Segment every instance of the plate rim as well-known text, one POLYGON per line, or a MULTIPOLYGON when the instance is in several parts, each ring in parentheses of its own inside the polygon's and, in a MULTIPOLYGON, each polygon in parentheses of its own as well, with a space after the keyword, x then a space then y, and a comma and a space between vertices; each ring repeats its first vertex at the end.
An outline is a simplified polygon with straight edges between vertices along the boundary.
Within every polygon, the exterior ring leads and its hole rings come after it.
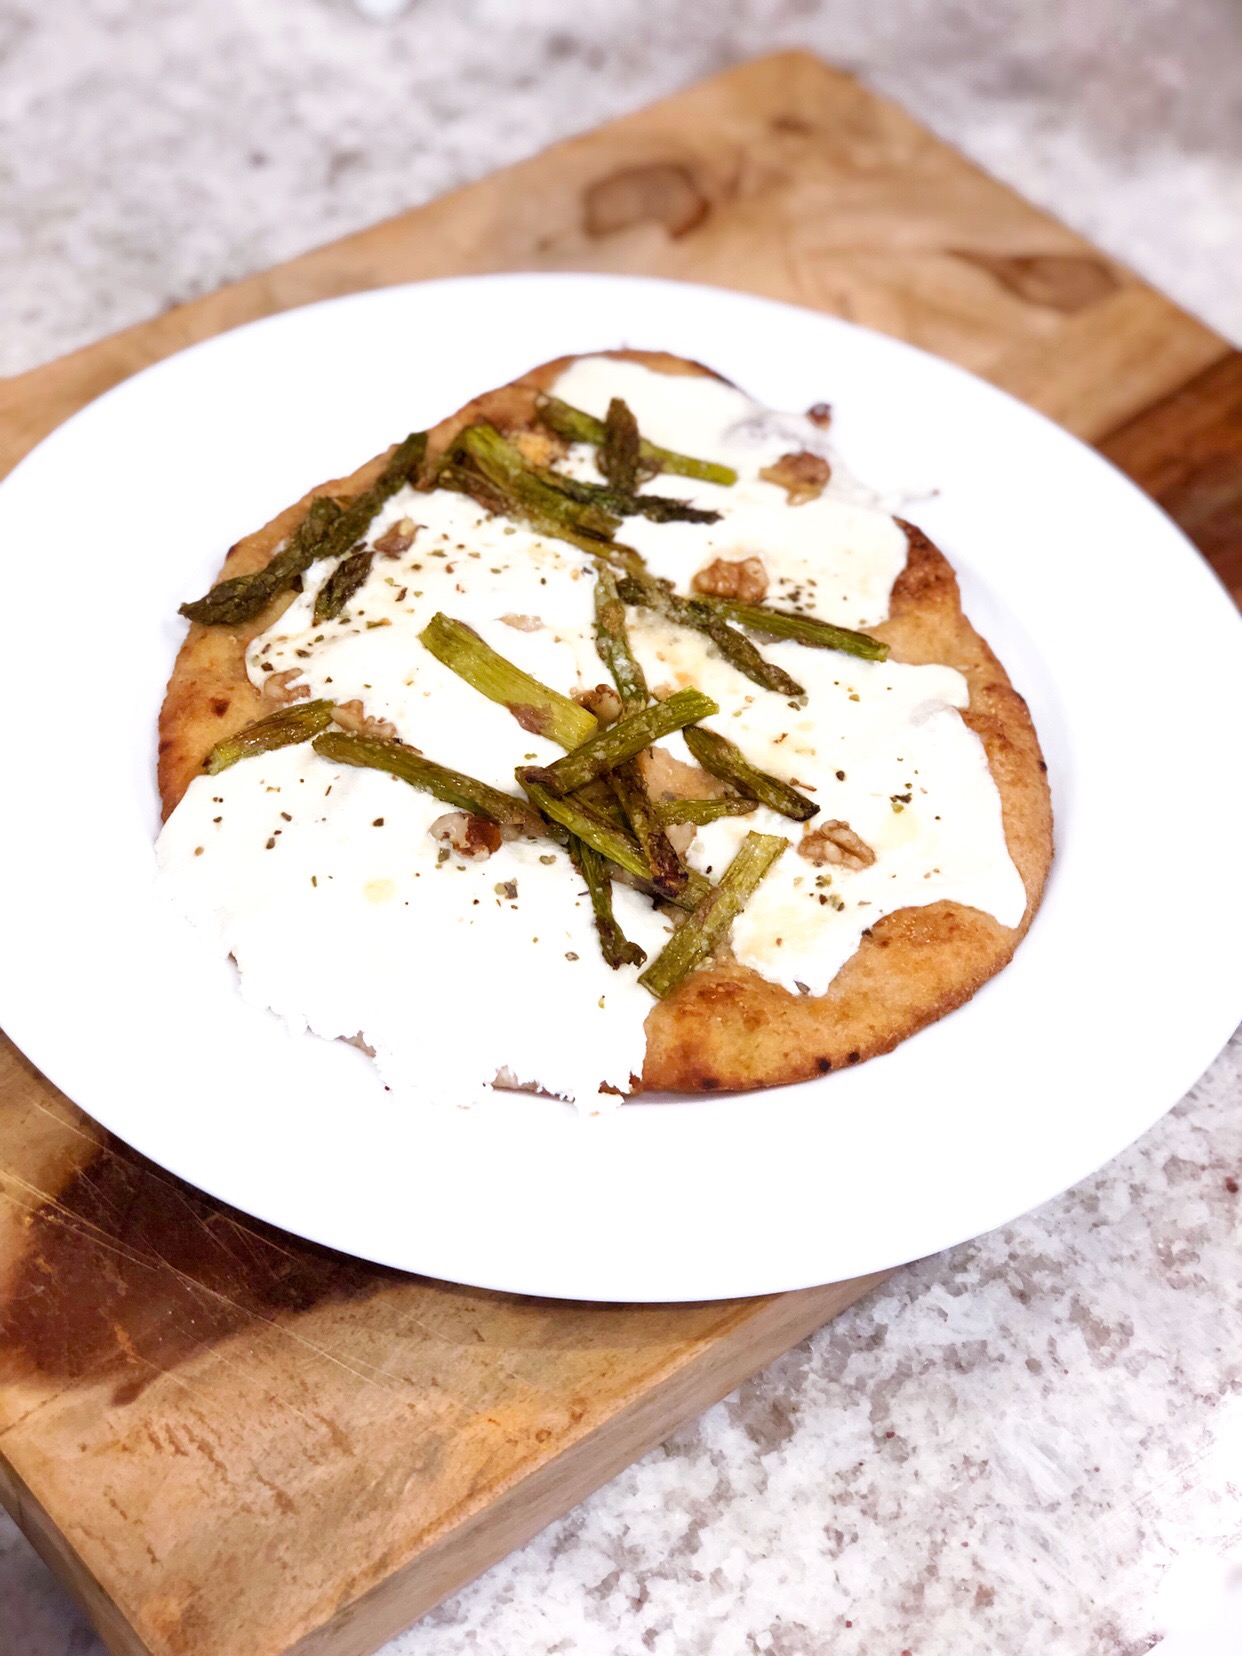
MULTIPOLYGON (((394 295, 417 293, 425 295, 428 289, 531 284, 575 287, 607 285, 663 291, 671 288, 682 292, 710 294, 714 304, 722 299, 745 306, 769 307, 812 324, 827 324, 830 329, 841 329, 934 364, 937 372, 947 372, 972 386, 983 386, 990 395, 1001 398, 1021 411, 1024 418, 1038 421, 1091 456, 1095 463, 1106 468, 1145 508, 1161 520, 1166 534, 1170 530, 1180 545, 1186 570, 1194 567, 1209 580, 1202 590, 1216 589, 1208 607, 1220 603, 1219 617, 1227 631, 1232 628, 1236 641, 1242 638, 1242 621, 1220 579, 1183 532, 1143 490, 1100 453, 1041 413, 953 362, 937 357, 910 343, 826 314, 757 295, 695 283, 671 282, 663 278, 618 276, 608 273, 546 272, 515 272, 436 278, 426 282, 403 283, 315 301, 264 317, 250 320, 192 345, 136 372, 73 412, 26 455, 0 485, 0 514, 4 511, 7 490, 44 446, 57 440, 79 420, 100 408, 138 382, 149 382, 170 364, 217 348, 222 340, 233 339, 281 324, 288 318, 301 318, 325 308, 367 304, 394 295)), ((557 1288, 544 1289, 506 1279, 503 1271, 488 1281, 476 1274, 463 1276, 455 1272, 444 1273, 447 1280, 467 1282, 474 1286, 546 1297, 598 1298, 591 1294, 567 1296, 557 1288)), ((1227 1041, 1236 1021, 1236 1016, 1220 1022, 1226 1024, 1207 1059, 1188 1055, 1181 1067, 1187 1078, 1179 1097, 1191 1086, 1227 1041)), ((237 1199, 161 1154, 159 1165, 220 1201, 237 1208, 237 1199)), ((1052 1191, 1005 1217, 997 1218, 987 1229, 1008 1223, 1096 1171, 1104 1163, 1096 1162, 1093 1167, 1077 1173, 1052 1191)), ((38 1037, 31 1043, 14 1034, 11 1038, 53 1084, 56 1067, 63 1073, 74 1066, 44 1065, 38 1037)), ((77 1106, 140 1154, 148 1154, 139 1143, 132 1142, 123 1130, 108 1120, 111 1110, 99 1114, 84 1104, 77 1106)), ((1149 1129, 1178 1099, 1174 1098, 1162 1106, 1105 1159, 1110 1160, 1149 1129)), ((962 1233, 949 1224, 950 1233, 922 1252, 935 1252, 982 1233, 976 1226, 962 1233)), ((317 1233, 300 1222, 293 1233, 340 1252, 344 1246, 338 1237, 317 1233)), ((248 1200, 242 1210, 279 1229, 290 1230, 289 1222, 248 1200)), ((740 1290, 741 1295, 812 1286, 826 1280, 818 1272, 803 1280, 791 1281, 781 1288, 753 1287, 740 1290)), ((406 1261, 368 1251, 358 1256, 404 1270, 425 1270, 406 1261)), ((722 1288, 710 1293, 679 1294, 671 1298, 739 1298, 739 1290, 722 1288)), ((669 1301, 670 1295, 628 1293, 607 1298, 612 1302, 628 1300, 669 1301)), ((868 1269, 886 1270, 904 1262, 909 1255, 902 1254, 868 1269)), ((708 1108, 717 1100, 692 1100, 693 1107, 708 1108)), ((817 1085, 840 1085, 841 1077, 827 1077, 817 1085)), ((654 1103, 636 1106, 641 1109, 655 1108, 654 1103)), ((18 1031, 23 1021, 19 1008, 18 1031)), ((75 1089, 65 1088, 71 1097, 75 1089)))

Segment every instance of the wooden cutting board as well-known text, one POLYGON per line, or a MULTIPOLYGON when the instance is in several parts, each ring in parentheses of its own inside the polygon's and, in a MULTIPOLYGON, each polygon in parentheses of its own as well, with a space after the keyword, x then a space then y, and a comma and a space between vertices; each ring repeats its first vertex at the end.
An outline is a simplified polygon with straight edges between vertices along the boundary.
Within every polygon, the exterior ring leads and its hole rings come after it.
MULTIPOLYGON (((163 1173, 98 1129, 9 1046, 0 1046, 0 1496, 116 1652, 187 1656, 335 1656, 368 1652, 880 1280, 726 1304, 614 1308, 541 1302, 453 1287, 354 1262, 255 1223, 163 1173)), ((842 315, 931 348, 1016 393, 1100 447, 1158 497, 1242 592, 1242 359, 1212 332, 930 136, 900 111, 804 54, 787 54, 744 66, 444 199, 148 322, 0 386, 0 460, 6 468, 79 406, 144 365, 238 323, 329 294, 464 271, 583 268, 659 274, 742 288, 842 315)))

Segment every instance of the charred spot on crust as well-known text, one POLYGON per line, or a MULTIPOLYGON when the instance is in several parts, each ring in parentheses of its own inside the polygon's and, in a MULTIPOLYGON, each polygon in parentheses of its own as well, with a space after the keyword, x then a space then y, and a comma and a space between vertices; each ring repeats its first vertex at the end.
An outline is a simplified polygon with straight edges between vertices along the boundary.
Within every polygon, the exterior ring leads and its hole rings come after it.
POLYGON ((847 1064, 855 1064, 861 1061, 861 1052, 858 1050, 852 1050, 847 1056, 847 1064))
POLYGON ((832 1064, 831 1059, 825 1056, 820 1056, 815 1060, 817 1070, 821 1075, 829 1072, 832 1068, 832 1064))
POLYGON ((695 974, 689 982, 689 989, 698 1003, 711 1009, 717 1015, 730 1011, 739 1000, 744 1003, 745 993, 735 981, 729 978, 717 979, 707 974, 695 974))
POLYGON ((716 1077, 710 1075, 706 1075, 699 1078, 698 1083, 699 1088, 705 1091, 719 1090, 720 1082, 716 1077))
POLYGON ((228 711, 231 704, 228 698, 218 697, 212 700, 211 704, 212 712, 218 717, 224 716, 228 711))

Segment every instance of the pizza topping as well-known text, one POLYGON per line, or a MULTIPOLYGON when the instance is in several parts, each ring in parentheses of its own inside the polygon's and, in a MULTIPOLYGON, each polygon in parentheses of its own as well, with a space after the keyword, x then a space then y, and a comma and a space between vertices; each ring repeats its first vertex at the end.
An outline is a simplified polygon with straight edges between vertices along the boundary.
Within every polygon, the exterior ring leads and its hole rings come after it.
POLYGON ((819 807, 793 786, 760 769, 749 761, 738 746, 716 732, 705 729, 690 729, 685 734, 685 740, 693 756, 705 770, 731 785, 740 793, 793 820, 805 820, 817 814, 819 807))
POLYGON ((641 457, 641 440, 637 423, 632 412, 622 398, 613 397, 609 402, 597 462, 601 474, 613 488, 627 494, 634 494, 639 482, 654 474, 657 468, 649 461, 644 464, 641 457))
POLYGON ((486 493, 480 499, 492 509, 528 522, 537 530, 578 544, 611 540, 621 520, 594 502, 574 500, 528 466, 519 452, 485 421, 465 428, 459 435, 450 453, 454 464, 439 477, 460 488, 471 476, 481 479, 486 493))
POLYGON ((510 517, 587 550, 612 559, 625 568, 641 568, 642 559, 614 539, 623 516, 641 516, 656 522, 716 523, 721 513, 702 509, 678 498, 636 493, 611 483, 597 484, 561 471, 529 465, 521 449, 485 421, 461 429, 435 476, 438 484, 469 494, 493 514, 510 517))
POLYGON ((342 509, 335 500, 319 496, 311 503, 306 515, 290 537, 265 566, 256 572, 223 580, 201 599, 181 604, 179 612, 192 621, 207 625, 239 625, 256 617, 278 593, 288 589, 317 558, 328 555, 326 548, 328 532, 342 517, 342 509))
POLYGON ((570 749, 589 739, 597 729, 596 719, 582 707, 524 672, 488 646, 474 629, 441 613, 436 614, 419 636, 422 644, 438 660, 489 699, 506 707, 524 729, 546 737, 570 749))
MULTIPOLYGON (((488 859, 462 859, 429 835, 430 824, 449 807, 378 770, 341 766, 303 745, 260 757, 195 785, 164 828, 159 850, 164 888, 195 921, 210 929, 221 954, 236 953, 244 995, 326 1040, 364 1032, 382 1079, 401 1103, 440 1108, 486 1103, 502 1068, 515 1082, 577 1100, 587 1110, 616 1108, 616 1094, 600 1094, 601 1082, 627 1093, 643 1066, 643 1021, 652 1003, 632 964, 610 969, 600 950, 588 896, 564 852, 546 839, 505 841, 488 859), (308 802, 269 853, 270 803, 293 795, 308 802), (225 795, 224 823, 205 840, 197 796, 225 795), (516 884, 519 901, 497 898, 496 884, 516 884), (322 799, 326 777, 336 780, 330 799, 322 799)), ((618 885, 614 893, 615 917, 625 936, 654 955, 665 940, 668 922, 644 896, 618 885)), ((343 1047, 324 1062, 353 1062, 356 1056, 343 1047)))
MULTIPOLYGON (((951 898, 1017 923, 1026 897, 1006 849, 998 795, 979 740, 958 716, 969 700, 962 675, 944 667, 895 664, 871 630, 888 617, 890 587, 907 560, 906 532, 835 461, 813 421, 766 413, 725 383, 599 358, 577 360, 552 388, 586 434, 469 427, 439 465, 393 495, 361 532, 312 558, 286 611, 246 650, 250 679, 276 696, 337 701, 333 728, 193 785, 161 836, 161 861, 182 902, 236 957, 247 996, 329 1036, 366 1031, 386 1083, 448 1103, 481 1100, 501 1072, 590 1106, 610 1105, 642 1069, 648 990, 637 982, 643 954, 657 965, 677 910, 690 949, 694 913, 725 883, 750 831, 782 845, 791 821, 819 823, 801 845, 824 859, 777 857, 694 967, 727 939, 733 960, 794 992, 821 996, 868 926, 893 909, 951 898), (720 709, 623 759, 598 739, 688 693, 720 709), (824 491, 795 509, 759 475, 789 454, 821 452, 830 472, 824 491), (317 596, 365 538, 377 554, 348 605, 353 623, 315 624, 317 596), (635 476, 599 465, 612 401, 623 404, 640 436, 635 476), (758 548, 767 590, 702 591, 694 575, 749 562, 739 548, 758 548), (451 1037, 465 980, 489 1011, 466 1044, 451 1037), (512 985, 528 979, 559 1007, 556 1043, 512 985), (315 803, 273 824, 269 795, 282 789, 315 803), (462 855, 477 832, 499 839, 487 857, 462 855), (657 485, 647 478, 661 454, 674 458, 657 485), (453 759, 456 770, 427 759, 412 742, 453 759), (570 791, 559 795, 538 780, 548 770, 570 791), (495 886, 520 888, 521 902, 497 898, 495 886)), ((334 523, 347 508, 326 500, 318 515, 334 523)), ((625 413, 611 419, 632 457, 625 413)))
POLYGON ((619 518, 640 517, 658 523, 714 524, 721 521, 723 514, 716 510, 702 508, 678 497, 652 493, 623 491, 607 483, 596 483, 559 471, 539 470, 537 476, 572 501, 585 505, 595 505, 619 518))
POLYGON ((717 821, 725 817, 752 815, 757 808, 758 800, 733 796, 713 798, 694 798, 657 802, 655 809, 657 820, 666 826, 685 824, 700 826, 717 821))
POLYGON ((638 761, 631 759, 612 770, 609 781, 627 823, 650 867, 652 883, 661 896, 674 901, 686 886, 688 874, 680 859, 677 848, 654 809, 638 761))
POLYGON ((305 742, 328 727, 332 717, 332 704, 325 700, 312 700, 301 706, 287 708, 262 718, 216 744, 207 756, 204 767, 208 774, 215 775, 245 758, 286 746, 305 742))
POLYGON ((468 860, 485 860, 501 847, 502 840, 501 831, 494 822, 464 811, 457 810, 443 814, 432 822, 428 831, 432 838, 455 854, 468 860))
POLYGON ((602 725, 612 724, 622 713, 623 705, 620 695, 613 687, 601 683, 591 688, 574 693, 573 699, 590 713, 602 725))
POLYGON ((312 616, 316 626, 338 617, 366 580, 371 568, 374 553, 368 549, 359 549, 344 557, 336 566, 317 592, 312 616))
POLYGON ((411 434, 394 449, 375 483, 344 507, 328 497, 316 497, 293 535, 263 568, 253 574, 229 579, 216 585, 203 599, 180 605, 180 613, 195 621, 210 625, 237 625, 257 617, 276 594, 286 591, 319 559, 344 554, 362 537, 385 502, 409 481, 411 475, 424 459, 427 443, 426 433, 411 434))
POLYGON ((405 516, 390 525, 374 542, 374 550, 382 556, 391 559, 399 558, 413 543, 419 529, 411 517, 405 516))
POLYGON ((832 820, 805 832, 797 847, 797 854, 816 866, 831 864, 857 870, 870 866, 877 860, 874 852, 844 821, 832 820))
POLYGON ((619 597, 615 577, 606 566, 601 565, 597 570, 594 594, 594 634, 596 649, 612 674, 622 704, 627 712, 637 711, 647 704, 649 694, 643 670, 634 655, 627 635, 624 605, 619 597))
POLYGON ((823 492, 830 479, 831 469, 828 461, 821 456, 807 451, 784 454, 775 464, 762 468, 758 474, 761 478, 786 490, 790 506, 797 506, 818 498, 823 492))
POLYGON ((302 670, 298 668, 290 668, 280 671, 271 671, 269 676, 263 681, 262 694, 265 699, 281 705, 310 697, 310 686, 304 682, 294 684, 296 680, 302 679, 302 670))
MULTIPOLYGON (((539 415, 544 424, 567 440, 601 446, 605 444, 607 433, 606 423, 552 396, 541 394, 536 399, 539 415)), ((738 474, 732 467, 708 461, 700 460, 664 448, 640 438, 639 457, 643 461, 654 465, 656 470, 728 486, 737 483, 738 474)))
POLYGON ((738 561, 717 559, 694 575, 690 586, 696 594, 741 601, 747 604, 756 604, 764 598, 768 589, 768 576, 761 558, 752 556, 738 561))
POLYGON ((533 779, 558 797, 580 790, 633 757, 658 740, 720 710, 717 704, 697 690, 686 688, 664 701, 626 716, 608 728, 599 731, 562 759, 533 773, 533 779))
POLYGON ((533 429, 521 429, 514 431, 506 431, 506 435, 525 461, 535 467, 551 467, 565 456, 568 450, 567 442, 549 430, 533 429))
POLYGON ((657 999, 668 995, 723 942, 738 914, 787 847, 787 839, 750 832, 717 885, 677 929, 664 949, 638 979, 657 999))
POLYGON ((754 682, 785 697, 800 698, 804 693, 801 685, 780 667, 765 659, 755 646, 703 601, 683 598, 648 574, 630 574, 618 582, 618 592, 626 604, 651 608, 669 620, 707 635, 729 662, 754 682))
POLYGON ((566 830, 575 839, 592 848, 636 883, 637 888, 668 900, 688 910, 694 908, 711 886, 706 877, 688 869, 683 887, 676 896, 669 896, 655 886, 650 865, 636 840, 581 794, 559 798, 530 777, 522 776, 522 785, 532 805, 548 820, 566 830))
POLYGON ((615 971, 626 965, 638 967, 645 963, 647 956, 644 950, 625 936, 614 914, 611 876, 608 862, 588 844, 578 839, 571 839, 569 846, 571 860, 586 885, 601 951, 609 967, 615 971))
POLYGON ((831 649, 870 660, 886 660, 889 654, 889 646, 866 633, 840 627, 811 616, 755 603, 707 597, 704 601, 724 616, 751 630, 776 638, 787 638, 809 647, 831 649))
POLYGON ((333 710, 333 721, 344 730, 353 734, 395 740, 399 734, 394 724, 386 719, 367 715, 361 699, 352 699, 345 703, 337 703, 333 710))
POLYGON ((539 838, 545 833, 542 823, 522 802, 474 778, 430 761, 408 744, 376 738, 353 736, 343 732, 327 731, 313 740, 314 752, 337 763, 380 770, 460 810, 495 823, 500 829, 529 838, 539 838))

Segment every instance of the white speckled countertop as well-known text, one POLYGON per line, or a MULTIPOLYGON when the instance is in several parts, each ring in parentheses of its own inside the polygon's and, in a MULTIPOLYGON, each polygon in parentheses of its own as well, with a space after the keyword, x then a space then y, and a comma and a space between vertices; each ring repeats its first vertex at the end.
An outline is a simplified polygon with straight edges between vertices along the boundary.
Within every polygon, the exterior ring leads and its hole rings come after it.
MULTIPOLYGON (((649 1650, 659 1656, 1138 1656, 1169 1631, 1160 1656, 1239 1656, 1242 1643, 1242 1043, 1237 1041, 1165 1122, 1093 1180, 1004 1231, 908 1269, 388 1647, 388 1656, 604 1656, 649 1650)), ((12 372, 392 212, 747 55, 800 43, 853 70, 1233 337, 1242 336, 1242 12, 1224 0, 1002 0, 988 8, 937 0, 874 9, 866 0, 631 0, 630 5, 546 0, 80 0, 73 7, 10 0, 0 13, 4 77, 0 140, 8 186, 0 207, 0 371, 12 372)), ((17 1532, 0 1517, 0 1651, 5 1656, 99 1656, 103 1649, 17 1532)))

